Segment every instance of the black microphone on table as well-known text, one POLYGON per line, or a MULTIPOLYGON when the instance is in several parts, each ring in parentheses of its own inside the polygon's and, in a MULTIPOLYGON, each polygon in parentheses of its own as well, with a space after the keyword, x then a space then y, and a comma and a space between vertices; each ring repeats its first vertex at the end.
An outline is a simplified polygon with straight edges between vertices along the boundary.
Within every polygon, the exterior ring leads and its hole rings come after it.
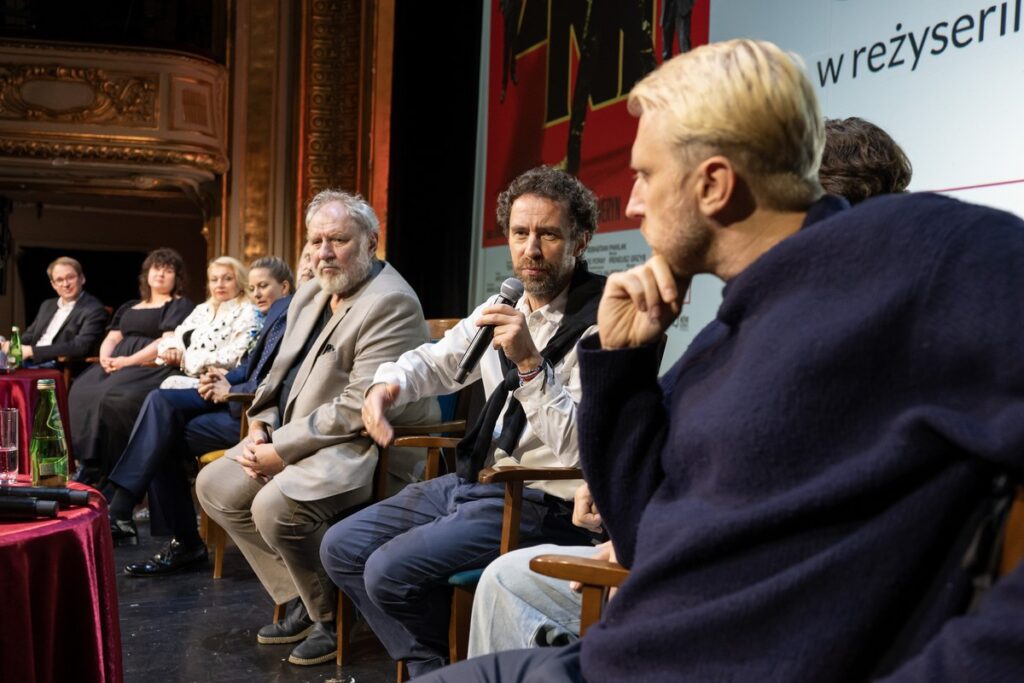
MULTIPOLYGON (((477 365, 484 352, 490 345, 494 331, 493 326, 484 326, 479 328, 458 366, 458 371, 454 379, 461 384, 477 365)), ((512 277, 505 280, 502 284, 499 295, 494 303, 514 306, 522 296, 524 292, 524 284, 516 278, 512 277)))
POLYGON ((0 498, 0 519, 29 520, 39 517, 56 518, 60 507, 56 501, 40 500, 35 498, 13 497, 0 498))
POLYGON ((77 506, 87 506, 89 502, 89 492, 61 487, 41 487, 0 485, 0 519, 30 519, 38 517, 55 518, 62 507, 77 506))
POLYGON ((54 501, 65 507, 70 506, 88 506, 90 492, 63 487, 12 486, 8 485, 0 485, 0 497, 33 498, 40 500, 54 501))

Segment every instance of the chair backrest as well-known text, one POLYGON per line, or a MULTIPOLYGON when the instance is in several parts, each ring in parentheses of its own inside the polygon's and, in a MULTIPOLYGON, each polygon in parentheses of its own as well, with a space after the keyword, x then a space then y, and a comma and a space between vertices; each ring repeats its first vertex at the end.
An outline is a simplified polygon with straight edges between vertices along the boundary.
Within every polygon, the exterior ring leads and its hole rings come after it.
MULTIPOLYGON (((457 392, 438 398, 441 410, 441 422, 418 425, 395 425, 395 438, 428 436, 433 434, 452 435, 460 435, 465 432, 466 418, 469 408, 471 387, 465 387, 457 392)), ((379 501, 386 497, 389 486, 389 447, 379 448, 378 460, 374 475, 374 501, 379 501)), ((430 341, 435 342, 442 338, 446 332, 458 324, 461 319, 453 318, 427 319, 430 341)), ((438 475, 438 465, 441 461, 437 454, 433 454, 428 460, 427 479, 438 475)))
POLYGON ((442 338, 447 331, 457 325, 461 319, 453 318, 434 318, 427 321, 429 332, 429 337, 431 341, 436 341, 442 338))

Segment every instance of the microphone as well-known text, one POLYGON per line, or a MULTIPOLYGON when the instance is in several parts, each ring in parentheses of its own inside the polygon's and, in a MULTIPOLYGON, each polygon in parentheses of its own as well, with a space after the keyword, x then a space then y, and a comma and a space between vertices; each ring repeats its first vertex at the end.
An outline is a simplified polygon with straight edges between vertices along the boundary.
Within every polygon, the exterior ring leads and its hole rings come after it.
MULTIPOLYGON (((457 382, 461 383, 477 365, 483 353, 490 345, 494 332, 493 325, 480 327, 471 342, 460 363, 455 378, 457 382)), ((522 296, 524 292, 524 286, 521 281, 513 277, 505 280, 502 284, 496 303, 514 306, 522 296)))
POLYGON ((28 497, 48 501, 54 501, 63 506, 87 506, 89 502, 89 491, 58 487, 54 488, 46 487, 18 486, 0 485, 0 499, 9 498, 23 498, 28 497))

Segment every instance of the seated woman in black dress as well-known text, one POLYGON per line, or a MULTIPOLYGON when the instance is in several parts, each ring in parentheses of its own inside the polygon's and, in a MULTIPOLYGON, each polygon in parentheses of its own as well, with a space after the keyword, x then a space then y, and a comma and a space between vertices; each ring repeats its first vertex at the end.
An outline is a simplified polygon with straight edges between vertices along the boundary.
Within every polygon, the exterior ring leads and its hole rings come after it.
POLYGON ((195 306, 183 293, 185 284, 184 262, 174 249, 162 248, 150 253, 144 261, 139 278, 141 298, 126 303, 116 311, 100 350, 100 360, 76 379, 69 393, 69 405, 72 447, 80 468, 75 480, 96 485, 101 482, 124 449, 141 405, 147 394, 175 371, 175 367, 154 365, 159 340, 165 333, 171 333, 188 315, 195 306))

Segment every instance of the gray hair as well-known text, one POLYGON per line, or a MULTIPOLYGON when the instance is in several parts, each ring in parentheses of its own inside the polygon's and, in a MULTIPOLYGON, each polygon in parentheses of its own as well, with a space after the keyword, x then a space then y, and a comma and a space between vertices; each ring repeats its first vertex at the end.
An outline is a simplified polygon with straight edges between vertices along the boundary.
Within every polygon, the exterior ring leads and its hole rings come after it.
POLYGON ((360 229, 363 233, 375 238, 379 236, 380 227, 378 218, 373 208, 358 194, 351 194, 337 189, 326 189, 319 192, 310 200, 305 213, 305 223, 307 227, 315 214, 327 204, 337 202, 342 204, 346 207, 349 217, 360 229))

